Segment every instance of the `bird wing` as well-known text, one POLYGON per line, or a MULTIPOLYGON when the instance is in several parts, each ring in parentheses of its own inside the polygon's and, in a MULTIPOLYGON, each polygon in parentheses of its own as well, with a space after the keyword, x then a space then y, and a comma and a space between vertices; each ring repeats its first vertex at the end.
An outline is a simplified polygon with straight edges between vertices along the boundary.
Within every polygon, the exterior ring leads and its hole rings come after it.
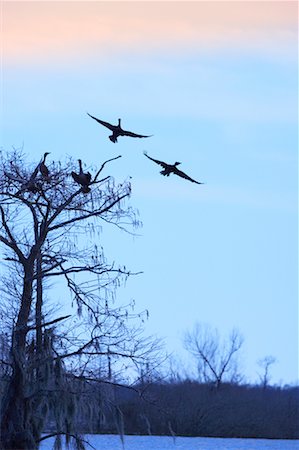
POLYGON ((170 166, 166 163, 162 161, 158 160, 155 159, 149 156, 148 156, 146 152, 143 152, 145 156, 149 159, 153 161, 157 164, 163 167, 164 168, 166 168, 170 166))
POLYGON ((71 175, 75 182, 79 183, 79 178, 78 174, 77 174, 73 171, 72 170, 71 175))
POLYGON ((84 173, 87 185, 88 184, 90 184, 92 176, 91 176, 90 172, 86 172, 88 173, 84 173))
POLYGON ((123 130, 123 135, 137 138, 145 138, 153 136, 151 135, 144 135, 138 134, 125 130, 123 130))
POLYGON ((193 179, 187 175, 187 174, 180 170, 176 168, 175 167, 173 173, 181 177, 197 184, 205 184, 200 182, 199 182, 193 179))
POLYGON ((93 116, 88 113, 87 113, 88 115, 102 125, 108 128, 113 131, 115 128, 115 126, 110 124, 110 123, 104 121, 97 118, 93 116))
POLYGON ((37 175, 39 170, 39 165, 41 164, 38 164, 33 172, 30 177, 29 181, 34 181, 37 175))

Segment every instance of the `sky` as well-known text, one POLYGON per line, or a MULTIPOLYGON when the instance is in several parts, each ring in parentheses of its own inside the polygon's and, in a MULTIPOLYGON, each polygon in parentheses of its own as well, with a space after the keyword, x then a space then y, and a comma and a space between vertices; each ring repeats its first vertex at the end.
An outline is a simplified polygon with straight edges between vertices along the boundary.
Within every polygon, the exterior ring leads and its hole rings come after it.
POLYGON ((1 61, 0 148, 23 147, 29 158, 37 162, 45 151, 51 152, 50 161, 70 155, 83 159, 87 166, 97 165, 114 156, 123 155, 107 171, 119 182, 132 176, 132 197, 129 203, 138 209, 143 226, 135 237, 104 226, 101 239, 107 258, 144 274, 129 279, 126 287, 118 290, 117 301, 126 303, 135 298, 137 308, 150 310, 145 332, 165 338, 167 350, 192 367, 182 347, 182 335, 198 322, 208 323, 224 336, 233 328, 238 328, 244 337, 242 371, 250 382, 258 380, 257 360, 271 354, 278 360, 272 367, 272 382, 281 384, 298 382, 298 317, 297 160, 298 140, 297 1, 130 2, 102 1, 83 2, 1 1, 1 61), (154 137, 145 140, 122 138, 115 145, 108 140, 109 132, 87 116, 86 112, 112 123, 121 117, 123 128, 154 137), (197 185, 175 176, 161 177, 159 167, 144 157, 143 150, 154 158, 171 163, 182 161, 181 169, 204 185, 197 185))

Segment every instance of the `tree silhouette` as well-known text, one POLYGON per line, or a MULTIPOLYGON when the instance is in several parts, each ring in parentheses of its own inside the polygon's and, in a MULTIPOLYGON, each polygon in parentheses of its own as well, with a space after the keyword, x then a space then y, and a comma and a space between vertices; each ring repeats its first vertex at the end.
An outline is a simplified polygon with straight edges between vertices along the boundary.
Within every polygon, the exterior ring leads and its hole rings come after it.
POLYGON ((270 366, 276 362, 276 358, 272 355, 268 355, 263 358, 258 360, 258 365, 263 369, 263 373, 259 375, 260 380, 262 388, 266 389, 269 384, 270 378, 271 378, 270 373, 270 366))
POLYGON ((218 331, 205 324, 196 323, 193 330, 186 332, 184 336, 184 347, 196 358, 199 376, 203 381, 213 383, 218 389, 223 381, 236 382, 240 381, 240 375, 238 371, 237 357, 237 353, 240 349, 243 343, 243 338, 236 328, 232 330, 228 338, 221 340, 218 331))
POLYGON ((62 434, 66 435, 68 441, 73 437, 80 442, 75 426, 81 417, 98 413, 102 400, 102 393, 94 388, 94 383, 118 381, 123 369, 149 359, 151 353, 157 350, 156 342, 143 338, 139 325, 131 326, 129 320, 146 313, 134 314, 133 305, 118 308, 114 302, 114 291, 131 273, 126 268, 107 263, 100 241, 101 225, 106 223, 125 229, 139 225, 135 211, 124 203, 132 193, 129 181, 117 185, 111 176, 102 177, 102 173, 108 164, 121 157, 116 157, 104 162, 98 170, 93 170, 87 187, 76 184, 70 175, 78 167, 78 163, 69 158, 63 163, 57 162, 47 163, 48 175, 44 177, 40 168, 42 161, 34 165, 28 164, 22 150, 14 150, 8 154, 1 153, 0 166, 0 244, 4 271, 2 279, 2 336, 7 332, 7 344, 10 349, 3 364, 7 367, 4 392, 1 404, 1 450, 32 450, 38 448, 44 426, 51 420, 52 434, 57 435, 57 445, 62 434), (63 297, 63 305, 57 298, 51 305, 45 290, 56 280, 62 280, 53 292, 55 297, 63 297), (67 301, 66 288, 70 291, 72 302, 67 301))

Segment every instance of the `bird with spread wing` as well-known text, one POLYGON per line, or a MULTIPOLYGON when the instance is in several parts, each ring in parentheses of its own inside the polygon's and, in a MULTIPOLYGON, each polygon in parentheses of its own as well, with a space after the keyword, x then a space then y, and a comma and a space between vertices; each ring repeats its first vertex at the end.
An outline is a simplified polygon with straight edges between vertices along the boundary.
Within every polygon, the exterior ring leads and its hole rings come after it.
POLYGON ((114 143, 116 143, 119 136, 127 136, 137 138, 145 138, 153 136, 151 135, 143 135, 134 133, 130 131, 124 130, 121 126, 121 119, 118 119, 118 125, 113 125, 109 123, 99 119, 87 113, 90 117, 102 125, 106 127, 112 131, 112 135, 109 136, 109 139, 114 143))
POLYGON ((177 166, 181 164, 180 162, 176 162, 173 164, 168 164, 162 161, 153 158, 149 156, 148 156, 146 152, 144 152, 144 154, 147 158, 151 160, 157 164, 163 167, 163 170, 159 172, 164 176, 168 176, 172 173, 174 174, 190 181, 197 184, 204 184, 204 183, 196 181, 190 177, 182 171, 177 168, 177 166))
POLYGON ((83 173, 82 163, 82 159, 78 159, 79 165, 79 172, 78 174, 73 171, 72 170, 71 175, 74 180, 77 184, 81 185, 83 194, 84 193, 86 193, 90 192, 91 188, 90 190, 89 186, 91 182, 91 176, 90 172, 83 173))

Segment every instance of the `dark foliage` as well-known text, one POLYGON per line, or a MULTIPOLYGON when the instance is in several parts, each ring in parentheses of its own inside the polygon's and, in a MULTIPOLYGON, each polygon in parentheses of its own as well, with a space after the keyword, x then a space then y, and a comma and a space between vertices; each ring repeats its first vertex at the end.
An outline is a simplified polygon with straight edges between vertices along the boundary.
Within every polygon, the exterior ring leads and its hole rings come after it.
MULTIPOLYGON (((160 383, 138 386, 137 391, 118 389, 117 393, 118 403, 124 418, 124 428, 126 434, 180 435, 187 436, 225 437, 230 438, 241 437, 246 438, 299 439, 299 387, 269 387, 265 389, 255 386, 223 384, 219 390, 209 384, 187 381, 183 382, 164 384, 160 383)), ((113 432, 113 424, 108 422, 106 427, 99 428, 99 432, 113 432)))

